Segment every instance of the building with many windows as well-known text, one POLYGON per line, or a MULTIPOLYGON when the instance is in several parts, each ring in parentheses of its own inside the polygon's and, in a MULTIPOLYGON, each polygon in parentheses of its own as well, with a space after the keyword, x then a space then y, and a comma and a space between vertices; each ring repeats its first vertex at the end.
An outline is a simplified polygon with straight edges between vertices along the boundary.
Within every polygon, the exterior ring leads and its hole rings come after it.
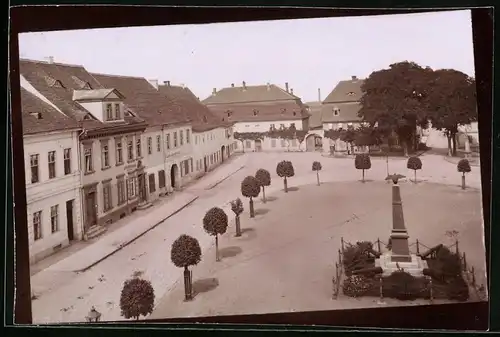
MULTIPOLYGON (((286 90, 269 83, 265 85, 249 86, 243 81, 242 86, 237 87, 233 84, 229 87, 218 91, 214 88, 212 95, 204 100, 203 103, 225 120, 234 123, 234 132, 240 133, 263 133, 272 129, 287 128, 292 125, 298 130, 309 130, 308 122, 309 116, 306 108, 298 97, 293 94, 293 89, 289 89, 286 83, 286 90)), ((304 146, 297 141, 290 141, 266 137, 259 139, 247 139, 236 142, 237 151, 276 151, 301 150, 304 146)))

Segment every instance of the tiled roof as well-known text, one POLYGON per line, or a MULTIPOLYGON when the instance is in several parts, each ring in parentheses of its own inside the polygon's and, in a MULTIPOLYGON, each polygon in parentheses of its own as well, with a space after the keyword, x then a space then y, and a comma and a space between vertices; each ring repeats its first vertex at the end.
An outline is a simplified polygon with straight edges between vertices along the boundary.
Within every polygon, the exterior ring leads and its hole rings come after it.
POLYGON ((115 88, 125 96, 124 102, 151 126, 160 125, 169 125, 189 123, 188 114, 183 102, 177 102, 166 97, 151 85, 145 78, 124 76, 104 74, 92 74, 100 83, 109 88, 115 88))
POLYGON ((82 90, 74 90, 73 95, 73 99, 74 101, 83 100, 97 100, 106 98, 109 94, 115 91, 116 90, 111 88, 109 89, 104 89, 82 90))
POLYGON ((351 102, 355 102, 360 100, 362 95, 361 87, 364 81, 363 79, 353 79, 351 80, 340 81, 332 91, 326 98, 322 103, 328 103, 351 102))
POLYGON ((75 129, 79 128, 78 123, 73 119, 63 114, 50 105, 27 90, 21 87, 21 108, 22 114, 23 134, 25 135, 49 132, 75 129))
POLYGON ((230 87, 221 89, 204 100, 203 103, 210 106, 217 104, 251 103, 258 102, 271 102, 278 101, 297 100, 299 98, 273 84, 266 85, 251 86, 245 85, 245 87, 230 87))
POLYGON ((269 104, 240 104, 218 105, 211 106, 211 110, 216 112, 221 117, 232 122, 253 122, 274 121, 295 120, 299 120, 310 117, 304 106, 294 101, 289 101, 289 102, 269 104))
POLYGON ((175 86, 168 84, 158 86, 158 91, 170 100, 175 102, 179 105, 183 106, 186 110, 188 117, 192 124, 193 131, 198 132, 202 132, 221 127, 227 127, 231 125, 227 120, 224 120, 213 112, 198 99, 187 87, 175 86))
POLYGON ((322 123, 329 123, 352 122, 357 122, 362 120, 358 115, 359 110, 360 112, 361 107, 360 103, 356 102, 348 102, 346 103, 336 103, 322 104, 321 113, 321 117, 322 123), (334 109, 338 109, 338 116, 334 116, 334 109))
POLYGON ((309 102, 304 104, 308 107, 309 107, 309 111, 310 115, 309 120, 309 128, 314 129, 318 128, 322 128, 322 120, 321 113, 322 107, 321 102, 309 102))
MULTIPOLYGON (((77 103, 73 101, 73 92, 85 88, 91 88, 92 90, 105 89, 96 79, 81 66, 21 59, 19 64, 20 70, 20 75, 24 77, 29 84, 42 95, 69 117, 73 118, 86 128, 93 129, 106 128, 110 126, 95 119, 87 120, 83 119, 91 113, 77 103)), ((128 117, 122 122, 113 121, 113 127, 124 125, 129 125, 144 122, 140 118, 128 117)))

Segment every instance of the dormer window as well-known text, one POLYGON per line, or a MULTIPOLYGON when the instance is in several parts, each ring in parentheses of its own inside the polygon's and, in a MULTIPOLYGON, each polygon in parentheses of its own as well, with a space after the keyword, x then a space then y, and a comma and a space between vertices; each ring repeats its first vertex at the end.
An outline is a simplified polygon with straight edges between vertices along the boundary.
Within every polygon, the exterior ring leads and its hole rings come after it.
POLYGON ((64 88, 64 87, 61 81, 55 79, 49 76, 45 76, 45 80, 47 84, 51 87, 55 87, 64 88))
POLYGON ((203 122, 205 123, 209 122, 208 121, 206 116, 203 116, 203 122))
POLYGON ((339 108, 334 108, 333 111, 334 116, 339 116, 340 110, 339 108))
POLYGON ((113 120, 113 113, 112 104, 108 103, 107 105, 106 103, 106 120, 111 121, 109 120, 113 120))
POLYGON ((281 111, 282 116, 286 111, 286 108, 282 108, 281 111))
POLYGON ((86 114, 83 119, 86 120, 92 120, 92 117, 88 114, 86 114))
POLYGON ((121 112, 120 105, 119 103, 115 103, 115 119, 117 119, 117 120, 121 119, 121 112))
POLYGON ((30 114, 35 117, 37 119, 43 119, 42 113, 40 112, 34 112, 30 114))
POLYGON ((356 94, 353 92, 348 92, 347 95, 349 96, 353 96, 356 94))
POLYGON ((91 85, 87 82, 87 84, 86 82, 82 88, 83 89, 87 90, 91 90, 92 89, 91 85))
POLYGON ((293 111, 293 115, 296 116, 296 111, 293 111))
POLYGON ((256 109, 253 110, 253 115, 256 116, 258 115, 258 110, 256 109))

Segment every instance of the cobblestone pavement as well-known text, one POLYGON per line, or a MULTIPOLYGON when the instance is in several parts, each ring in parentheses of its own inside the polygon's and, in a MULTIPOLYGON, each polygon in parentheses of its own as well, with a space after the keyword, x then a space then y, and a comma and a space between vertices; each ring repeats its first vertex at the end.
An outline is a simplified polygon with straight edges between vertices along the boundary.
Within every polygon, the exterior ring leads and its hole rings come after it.
MULTIPOLYGON (((248 153, 227 164, 227 171, 237 171, 219 184, 210 189, 218 180, 213 175, 202 179, 186 188, 184 192, 198 195, 198 199, 184 210, 170 218, 132 243, 90 269, 80 273, 66 272, 56 276, 60 281, 49 291, 36 294, 37 298, 33 302, 33 323, 74 322, 84 321, 86 315, 92 306, 102 313, 102 320, 120 320, 119 298, 122 285, 125 280, 134 275, 139 275, 151 281, 158 301, 181 279, 182 272, 170 262, 170 248, 173 241, 182 233, 197 237, 204 252, 213 246, 213 238, 204 233, 201 223, 203 216, 208 209, 214 206, 222 207, 230 215, 229 202, 240 195, 240 183, 245 176, 252 175, 260 168, 268 169, 272 175, 273 185, 265 191, 270 194, 282 189, 282 183, 277 182, 278 177, 275 170, 277 162, 284 159, 290 160, 294 163, 296 176, 289 180, 289 186, 316 184, 316 175, 311 170, 312 161, 317 160, 322 163, 323 169, 320 174, 321 181, 353 181, 361 179, 361 172, 355 169, 353 159, 321 157, 320 153, 248 153), (238 170, 242 165, 246 166, 242 169, 238 170)), ((420 180, 455 185, 456 190, 460 191, 461 178, 454 165, 435 155, 422 156, 423 168, 416 176, 420 180)), ((385 180, 387 171, 385 159, 373 158, 372 168, 366 172, 366 180, 385 180)), ((408 172, 405 159, 390 159, 389 166, 391 173, 396 172, 413 177, 413 172, 408 172)), ((32 288, 44 288, 44 283, 54 282, 54 275, 47 277, 42 271, 32 278, 32 288)), ((467 177, 468 186, 479 188, 480 182, 479 169, 474 169, 467 177)), ((135 221, 149 221, 146 214, 126 225, 133 226, 135 221)))

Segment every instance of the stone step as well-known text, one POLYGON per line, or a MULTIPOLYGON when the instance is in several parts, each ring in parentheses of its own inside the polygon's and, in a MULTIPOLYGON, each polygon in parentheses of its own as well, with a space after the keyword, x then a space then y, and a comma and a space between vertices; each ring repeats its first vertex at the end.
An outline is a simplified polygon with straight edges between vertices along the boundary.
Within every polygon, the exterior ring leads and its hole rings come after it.
POLYGON ((107 228, 103 226, 96 225, 91 227, 90 227, 85 234, 85 240, 89 240, 97 237, 101 235, 107 231, 107 228))

